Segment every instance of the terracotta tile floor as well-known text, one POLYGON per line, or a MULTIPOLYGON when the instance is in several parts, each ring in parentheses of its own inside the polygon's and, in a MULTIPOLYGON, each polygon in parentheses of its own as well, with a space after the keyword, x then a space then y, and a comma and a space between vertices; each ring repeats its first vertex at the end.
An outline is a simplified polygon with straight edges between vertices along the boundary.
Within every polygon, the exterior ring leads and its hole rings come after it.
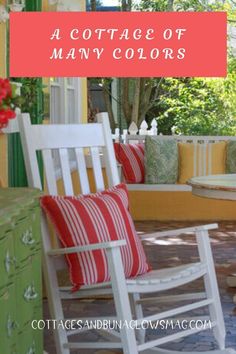
MULTIPOLYGON (((219 229, 210 232, 212 246, 220 291, 227 333, 227 346, 236 349, 236 307, 233 302, 233 296, 236 291, 236 289, 228 288, 226 282, 226 276, 230 271, 230 266, 232 262, 236 262, 236 222, 227 222, 219 223, 219 229)), ((197 256, 195 239, 189 235, 176 238, 160 239, 156 242, 146 242, 145 248, 148 258, 153 268, 159 268, 178 265, 180 260, 184 263, 195 261, 197 256)), ((67 302, 65 305, 65 311, 77 317, 93 316, 97 316, 101 315, 103 310, 105 315, 112 313, 112 301, 109 299, 102 299, 98 300, 87 300, 79 301, 75 306, 67 302)), ((201 334, 191 336, 167 346, 166 347, 177 350, 191 352, 195 350, 202 351, 210 350, 216 348, 216 344, 210 332, 205 331, 201 334)), ((151 232, 200 224, 204 224, 206 222, 164 222, 137 222, 136 225, 137 232, 151 232)), ((44 332, 45 338, 45 349, 50 354, 55 354, 55 350, 51 331, 48 330, 44 332)), ((199 290, 202 285, 201 280, 195 282, 185 288, 191 291, 199 290)), ((95 353, 104 354, 109 352, 98 350, 78 350, 73 353, 85 354, 90 353, 95 353)), ((100 336, 93 332, 85 335, 85 340, 98 341, 100 336)), ((47 300, 44 304, 45 318, 49 318, 48 311, 47 300)), ((148 332, 148 337, 153 338, 154 332, 148 332)), ((194 314, 202 314, 204 310, 197 310, 194 314)), ((110 351, 110 353, 118 353, 118 351, 110 351)), ((147 314, 149 310, 147 307, 147 314)))

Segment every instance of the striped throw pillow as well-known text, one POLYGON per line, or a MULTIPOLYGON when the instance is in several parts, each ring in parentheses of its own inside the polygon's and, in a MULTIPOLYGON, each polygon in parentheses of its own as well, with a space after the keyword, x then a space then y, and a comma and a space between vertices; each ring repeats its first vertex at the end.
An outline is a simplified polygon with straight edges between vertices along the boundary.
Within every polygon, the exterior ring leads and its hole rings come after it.
MULTIPOLYGON (((127 244, 121 248, 121 255, 123 263, 125 275, 127 278, 136 276, 148 272, 150 268, 147 262, 143 247, 138 237, 130 214, 128 210, 128 194, 126 186, 123 183, 115 187, 99 193, 76 197, 44 196, 41 199, 41 205, 44 210, 54 225, 61 242, 64 247, 80 246, 122 239, 126 240, 127 244)), ((73 290, 78 290, 81 285, 89 285, 97 283, 109 281, 110 278, 106 256, 104 250, 93 251, 71 254, 66 256, 69 266, 71 282, 74 285, 73 290)))
POLYGON ((184 184, 191 178, 197 176, 202 176, 214 174, 225 174, 226 156, 226 149, 227 145, 225 141, 221 141, 223 142, 207 143, 203 144, 199 143, 178 143, 179 153, 179 174, 178 183, 184 184))
POLYGON ((114 143, 114 147, 115 151, 116 159, 122 166, 123 173, 126 183, 134 183, 132 184, 140 183, 144 183, 144 175, 145 177, 144 168, 144 144, 140 143, 136 144, 128 144, 114 143))

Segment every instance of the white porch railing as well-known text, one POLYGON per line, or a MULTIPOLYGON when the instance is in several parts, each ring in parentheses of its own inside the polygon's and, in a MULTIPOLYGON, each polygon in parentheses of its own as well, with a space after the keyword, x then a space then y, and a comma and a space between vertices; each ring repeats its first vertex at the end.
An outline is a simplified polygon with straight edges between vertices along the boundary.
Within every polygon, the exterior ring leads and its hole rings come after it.
POLYGON ((126 141, 126 137, 128 134, 131 135, 138 135, 138 134, 143 136, 148 135, 157 135, 158 133, 157 120, 155 119, 153 119, 150 126, 151 126, 149 130, 148 125, 146 121, 144 119, 142 122, 140 126, 140 128, 138 128, 135 122, 132 122, 129 127, 128 129, 124 129, 121 134, 119 127, 118 129, 117 127, 114 134, 112 134, 113 140, 117 142, 121 137, 121 142, 125 142, 126 141))

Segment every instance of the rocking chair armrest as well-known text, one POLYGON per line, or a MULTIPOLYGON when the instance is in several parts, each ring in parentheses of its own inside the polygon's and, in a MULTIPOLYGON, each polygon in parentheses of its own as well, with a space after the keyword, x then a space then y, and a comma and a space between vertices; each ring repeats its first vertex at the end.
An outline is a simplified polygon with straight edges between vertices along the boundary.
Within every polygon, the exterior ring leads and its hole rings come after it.
POLYGON ((67 254, 78 253, 89 251, 99 250, 112 248, 116 247, 120 247, 126 245, 126 241, 124 240, 118 240, 116 241, 112 241, 108 242, 91 244, 92 245, 79 246, 64 248, 52 249, 46 253, 48 254, 46 255, 53 256, 63 255, 67 254))
POLYGON ((140 237, 142 241, 144 240, 156 238, 169 237, 177 236, 183 234, 191 233, 195 233, 199 231, 204 231, 208 230, 217 229, 218 228, 218 224, 214 223, 214 224, 203 225, 194 227, 190 227, 186 228, 178 229, 173 230, 156 232, 154 233, 141 235, 140 237))

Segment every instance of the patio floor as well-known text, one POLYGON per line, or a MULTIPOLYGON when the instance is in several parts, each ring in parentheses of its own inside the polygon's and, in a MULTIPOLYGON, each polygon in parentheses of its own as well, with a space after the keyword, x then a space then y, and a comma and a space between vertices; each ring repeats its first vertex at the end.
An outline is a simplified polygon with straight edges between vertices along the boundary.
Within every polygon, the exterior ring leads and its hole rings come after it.
MULTIPOLYGON (((233 302, 233 296, 236 291, 236 289, 228 288, 226 282, 226 276, 230 271, 230 265, 236 261, 236 222, 227 222, 219 222, 219 229, 210 232, 212 246, 223 308, 227 333, 226 346, 236 349, 236 306, 233 302)), ((180 260, 184 263, 188 263, 192 261, 196 261, 197 253, 195 239, 189 235, 184 237, 159 239, 158 241, 145 243, 145 249, 149 260, 154 269, 172 266, 180 264, 180 260)), ((102 299, 93 300, 82 300, 75 304, 66 302, 64 310, 74 317, 98 316, 102 314, 102 310, 107 314, 111 314, 113 307, 111 299, 102 299)), ((181 351, 205 351, 217 348, 216 343, 210 332, 204 331, 203 333, 191 336, 174 343, 166 345, 165 347, 181 351)), ((200 224, 205 224, 205 222, 137 222, 136 225, 137 232, 151 232, 169 229, 184 227, 200 224)), ((44 334, 45 346, 45 350, 50 354, 56 354, 52 337, 51 330, 45 330, 44 334)), ((102 350, 78 350, 73 353, 85 354, 90 353, 102 354, 109 353, 121 353, 116 350, 110 352, 102 350)), ((93 332, 85 335, 84 340, 99 341, 100 337, 97 333, 93 332)), ((200 290, 203 282, 200 280, 187 287, 188 291, 200 290)), ((45 299, 44 304, 44 317, 49 319, 47 302, 45 299)), ((148 332, 148 337, 151 338, 156 334, 153 330, 148 332)), ((193 315, 204 314, 202 310, 197 310, 193 315)), ((149 312, 148 307, 145 311, 149 312)))

